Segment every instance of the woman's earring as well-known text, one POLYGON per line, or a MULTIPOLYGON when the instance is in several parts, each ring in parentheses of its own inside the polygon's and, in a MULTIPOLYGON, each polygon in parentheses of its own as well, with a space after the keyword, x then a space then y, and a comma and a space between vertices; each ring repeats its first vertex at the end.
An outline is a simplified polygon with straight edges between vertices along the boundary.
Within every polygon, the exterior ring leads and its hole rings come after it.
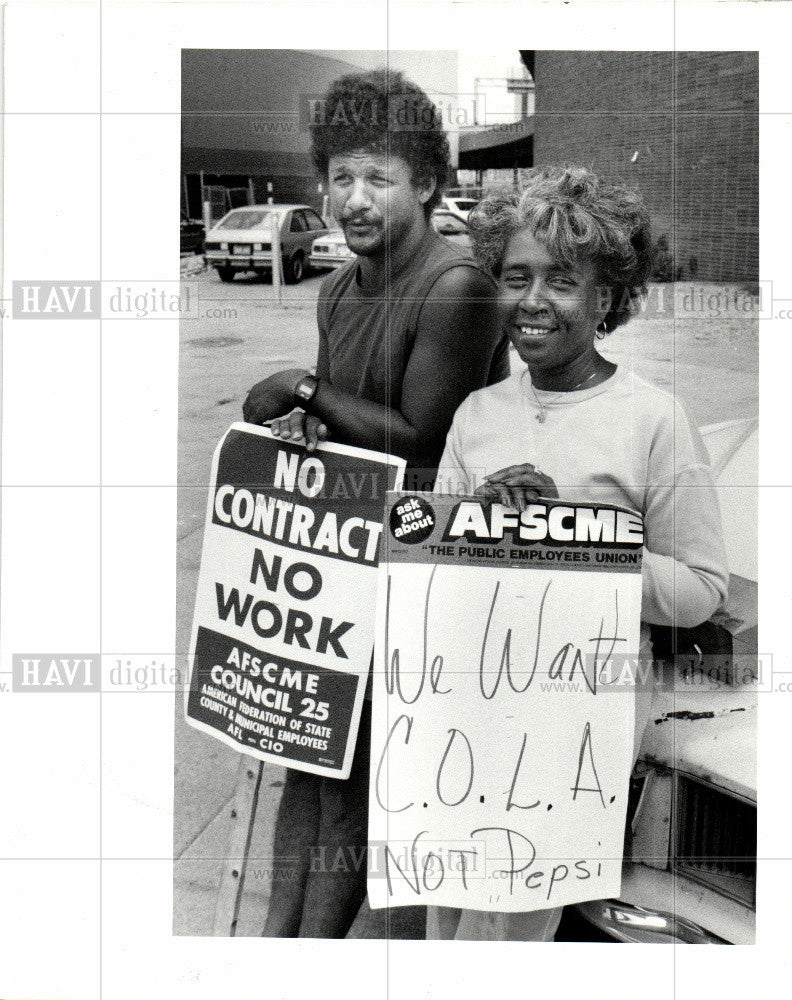
POLYGON ((607 335, 608 331, 603 320, 596 328, 595 335, 598 340, 604 339, 607 335))

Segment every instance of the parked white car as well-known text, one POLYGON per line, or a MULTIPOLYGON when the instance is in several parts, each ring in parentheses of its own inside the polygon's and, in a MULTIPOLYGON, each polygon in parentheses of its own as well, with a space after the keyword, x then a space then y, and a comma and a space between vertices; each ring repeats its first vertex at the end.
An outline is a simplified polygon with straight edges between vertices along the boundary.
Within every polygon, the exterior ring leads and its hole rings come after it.
POLYGON ((701 429, 709 451, 718 491, 730 569, 729 631, 733 633, 734 657, 705 661, 700 671, 696 654, 665 663, 631 783, 621 896, 617 898, 578 904, 577 913, 612 940, 639 943, 755 943, 757 829, 756 824, 756 760, 758 683, 757 632, 757 518, 750 515, 758 491, 748 484, 757 483, 757 420, 732 420, 701 429))
POLYGON ((444 196, 439 207, 453 213, 466 221, 470 212, 478 203, 478 199, 454 196, 444 196))
POLYGON ((331 269, 343 265, 356 257, 347 245, 343 231, 339 228, 331 230, 314 240, 309 258, 309 262, 312 267, 319 269, 331 269))
POLYGON ((280 238, 284 280, 289 283, 299 283, 304 275, 313 244, 319 234, 327 232, 327 226, 317 213, 307 205, 291 204, 263 204, 233 209, 211 228, 205 238, 205 262, 216 269, 222 282, 232 281, 236 273, 244 272, 267 273, 272 271, 272 225, 277 224, 280 238))

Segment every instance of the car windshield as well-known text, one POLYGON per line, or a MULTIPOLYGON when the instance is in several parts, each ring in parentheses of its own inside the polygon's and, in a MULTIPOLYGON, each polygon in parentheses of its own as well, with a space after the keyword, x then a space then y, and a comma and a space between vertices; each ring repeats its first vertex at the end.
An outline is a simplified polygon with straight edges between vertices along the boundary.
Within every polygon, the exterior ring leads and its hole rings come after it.
POLYGON ((229 213, 229 215, 219 222, 217 228, 234 230, 238 230, 258 228, 271 228, 271 218, 273 213, 267 210, 254 210, 244 209, 229 213))

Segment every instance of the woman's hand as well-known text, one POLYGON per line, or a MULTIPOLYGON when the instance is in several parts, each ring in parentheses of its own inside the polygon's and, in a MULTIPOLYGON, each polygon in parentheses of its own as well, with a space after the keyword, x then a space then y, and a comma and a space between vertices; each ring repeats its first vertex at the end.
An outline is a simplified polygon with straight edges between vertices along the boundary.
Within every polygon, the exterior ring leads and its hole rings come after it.
POLYGON ((295 409, 290 414, 272 421, 270 425, 270 429, 274 436, 298 445, 304 445, 309 452, 314 450, 319 442, 327 440, 328 436, 328 428, 317 416, 305 414, 301 409, 295 409))
POLYGON ((530 462, 507 467, 485 478, 483 484, 475 491, 477 495, 493 500, 497 500, 505 506, 516 508, 521 512, 531 503, 536 502, 541 498, 552 500, 559 499, 558 490, 552 478, 540 472, 530 462))

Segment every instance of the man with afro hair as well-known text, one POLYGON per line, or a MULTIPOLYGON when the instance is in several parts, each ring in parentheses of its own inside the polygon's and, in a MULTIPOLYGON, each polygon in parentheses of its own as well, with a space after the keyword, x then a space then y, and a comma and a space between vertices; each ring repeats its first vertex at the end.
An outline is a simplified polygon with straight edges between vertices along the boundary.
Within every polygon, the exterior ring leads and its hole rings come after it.
MULTIPOLYGON (((312 449, 325 438, 406 458, 410 488, 431 489, 454 412, 471 392, 508 376, 508 345, 498 326, 493 282, 484 271, 435 233, 429 220, 440 199, 450 166, 449 145, 438 112, 426 93, 399 74, 385 69, 344 76, 333 83, 324 101, 317 104, 312 122, 312 159, 327 184, 332 211, 357 259, 329 275, 322 285, 318 306, 319 346, 315 373, 297 369, 283 370, 253 387, 243 407, 244 419, 255 424, 270 421, 274 434, 312 449)), ((365 897, 370 719, 371 703, 367 693, 351 774, 345 781, 288 769, 276 826, 274 854, 281 859, 295 859, 292 877, 274 882, 264 934, 268 936, 345 937, 365 897), (333 871, 311 871, 311 859, 347 859, 333 871)))

